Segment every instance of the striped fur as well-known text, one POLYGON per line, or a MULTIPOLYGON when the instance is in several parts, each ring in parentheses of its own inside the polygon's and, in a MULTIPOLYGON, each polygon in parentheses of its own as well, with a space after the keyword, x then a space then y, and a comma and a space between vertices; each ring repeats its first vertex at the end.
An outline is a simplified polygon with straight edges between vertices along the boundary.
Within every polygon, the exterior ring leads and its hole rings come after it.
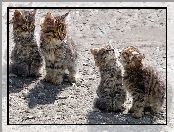
POLYGON ((91 53, 93 54, 95 62, 95 65, 99 67, 101 79, 97 91, 96 91, 99 98, 95 99, 94 106, 99 108, 100 109, 104 109, 110 111, 116 111, 118 112, 123 110, 123 105, 126 99, 126 92, 122 87, 122 74, 121 65, 117 60, 114 48, 113 49, 111 45, 106 45, 108 46, 103 46, 105 47, 91 49, 91 53))
POLYGON ((161 108, 164 101, 165 91, 165 85, 161 78, 155 70, 151 67, 145 67, 143 64, 143 59, 145 58, 144 54, 140 53, 140 52, 137 48, 130 46, 123 49, 120 53, 120 61, 124 67, 124 69, 123 82, 124 86, 132 96, 133 98, 132 106, 129 111, 130 112, 132 113, 133 117, 137 118, 141 118, 143 116, 143 112, 146 107, 151 108, 151 112, 154 113, 158 113, 161 108))
POLYGON ((16 10, 15 9, 14 15, 10 23, 13 24, 13 37, 15 45, 11 55, 12 64, 10 66, 10 72, 22 76, 38 76, 40 75, 39 71, 42 65, 42 61, 43 61, 41 54, 38 48, 34 34, 35 26, 35 18, 36 10, 30 11, 20 10, 22 11, 16 10))
POLYGON ((47 13, 46 17, 41 21, 41 29, 40 46, 42 53, 45 59, 46 67, 46 75, 45 80, 54 84, 58 85, 62 83, 63 79, 63 75, 66 69, 68 69, 69 73, 69 80, 71 83, 75 83, 76 81, 76 61, 77 55, 74 43, 71 38, 67 36, 66 29, 65 19, 68 14, 68 13, 64 15, 56 17, 54 17, 51 13, 47 13))

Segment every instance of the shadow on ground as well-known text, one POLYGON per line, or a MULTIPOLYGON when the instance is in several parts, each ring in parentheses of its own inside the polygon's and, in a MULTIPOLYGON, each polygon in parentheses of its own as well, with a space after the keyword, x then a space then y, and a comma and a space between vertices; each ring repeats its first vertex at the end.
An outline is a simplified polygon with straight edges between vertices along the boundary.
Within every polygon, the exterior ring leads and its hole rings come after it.
POLYGON ((13 74, 9 74, 9 77, 10 75, 8 82, 9 80, 9 94, 12 93, 18 93, 24 89, 26 85, 27 86, 31 84, 31 83, 37 80, 37 78, 27 77, 28 78, 22 77, 17 77, 17 76, 13 74))
POLYGON ((65 85, 61 85, 59 86, 53 85, 49 83, 43 82, 41 82, 37 84, 34 88, 29 91, 28 98, 28 104, 29 108, 33 108, 34 107, 38 104, 42 105, 49 104, 54 104, 54 102, 57 98, 56 99, 57 94, 61 92, 61 90, 62 92, 65 87, 66 89, 66 86, 65 85))
POLYGON ((130 113, 124 114, 112 112, 107 112, 101 111, 97 110, 99 111, 94 111, 89 113, 87 117, 88 121, 88 124, 152 124, 156 122, 158 120, 159 116, 160 115, 154 115, 154 116, 150 114, 145 114, 143 118, 137 119, 133 118, 131 114, 130 113))

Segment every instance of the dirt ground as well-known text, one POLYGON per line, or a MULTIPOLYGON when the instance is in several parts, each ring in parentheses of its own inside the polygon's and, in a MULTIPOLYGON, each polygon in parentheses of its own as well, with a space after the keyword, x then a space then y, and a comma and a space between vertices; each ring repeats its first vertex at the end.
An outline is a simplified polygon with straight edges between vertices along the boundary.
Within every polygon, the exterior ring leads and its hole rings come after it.
MULTIPOLYGON (((90 52, 90 48, 99 47, 104 45, 111 44, 116 48, 121 49, 127 46, 134 46, 140 49, 141 52, 145 54, 145 62, 149 65, 154 66, 166 81, 166 10, 164 9, 38 9, 36 17, 36 35, 39 44, 39 36, 40 28, 39 23, 40 19, 44 17, 47 12, 51 12, 54 15, 60 15, 70 11, 70 14, 67 20, 69 33, 75 42, 78 48, 79 57, 78 70, 78 81, 76 85, 70 85, 65 78, 64 81, 64 85, 58 86, 42 81, 43 76, 39 78, 26 78, 18 77, 13 74, 9 74, 9 123, 12 124, 166 124, 166 105, 165 102, 160 113, 153 115, 146 113, 144 117, 140 119, 135 119, 125 110, 123 114, 119 113, 101 111, 96 108, 93 108, 93 100, 97 97, 96 90, 100 80, 100 77, 98 69, 94 64, 94 60, 92 55, 90 52)), ((9 48, 9 55, 14 46, 12 38, 12 26, 9 24, 10 29, 9 48)), ((125 105, 130 107, 131 101, 129 96, 125 105)), ((10 17, 11 19, 14 10, 10 10, 10 17)))

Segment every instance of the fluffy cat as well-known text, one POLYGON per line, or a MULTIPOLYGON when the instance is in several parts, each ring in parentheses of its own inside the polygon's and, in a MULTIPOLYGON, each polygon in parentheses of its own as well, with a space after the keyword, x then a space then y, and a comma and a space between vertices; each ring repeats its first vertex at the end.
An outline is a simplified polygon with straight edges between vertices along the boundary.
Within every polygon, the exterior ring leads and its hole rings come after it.
POLYGON ((120 61, 122 64, 124 68, 123 83, 125 87, 132 96, 133 98, 132 107, 131 107, 129 112, 131 112, 134 118, 140 118, 143 116, 143 112, 145 108, 151 108, 151 112, 154 113, 158 113, 163 104, 165 93, 165 85, 161 78, 155 70, 151 67, 145 67, 143 64, 143 60, 145 57, 137 48, 130 46, 123 49, 120 53, 120 61))
POLYGON ((14 11, 14 15, 10 22, 13 26, 13 37, 15 45, 11 55, 12 64, 10 66, 10 72, 20 76, 38 76, 40 75, 39 71, 42 65, 42 60, 43 60, 40 52, 39 51, 34 34, 35 28, 35 19, 36 9, 32 11, 28 11, 22 10, 21 11, 17 10, 14 11))
POLYGON ((122 87, 122 72, 121 67, 122 67, 118 60, 117 61, 115 50, 111 45, 107 45, 107 46, 96 48, 91 49, 91 53, 93 54, 96 66, 99 67, 100 73, 101 78, 100 83, 96 92, 99 98, 96 98, 94 102, 94 106, 100 109, 103 109, 108 111, 112 111, 119 112, 123 110, 123 105, 126 100, 126 92, 122 87))
POLYGON ((76 61, 77 59, 77 54, 76 49, 74 43, 71 38, 67 35, 67 26, 65 22, 66 16, 67 18, 68 13, 64 14, 66 15, 58 16, 54 17, 51 13, 47 13, 47 15, 41 21, 41 28, 40 47, 43 55, 45 59, 46 67, 46 72, 45 81, 47 81, 57 85, 61 84, 63 80, 63 76, 66 69, 68 69, 69 73, 69 80, 72 84, 76 82, 76 69, 77 65, 76 61))

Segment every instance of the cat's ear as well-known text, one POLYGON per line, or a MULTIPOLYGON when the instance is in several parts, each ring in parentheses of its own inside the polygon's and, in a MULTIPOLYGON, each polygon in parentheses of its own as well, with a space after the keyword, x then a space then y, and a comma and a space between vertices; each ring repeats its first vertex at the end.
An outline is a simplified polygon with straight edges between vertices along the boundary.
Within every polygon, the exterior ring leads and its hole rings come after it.
POLYGON ((15 10, 14 12, 14 16, 13 17, 11 21, 10 19, 10 23, 13 23, 15 21, 13 20, 20 21, 20 17, 22 16, 21 12, 19 10, 15 10))
POLYGON ((36 15, 37 9, 35 9, 30 13, 34 16, 36 15))
POLYGON ((61 19, 64 19, 68 16, 69 12, 61 16, 61 19))
POLYGON ((19 10, 15 10, 14 14, 14 18, 19 18, 20 15, 21 17, 21 12, 19 10))
POLYGON ((61 16, 60 20, 61 22, 65 22, 66 17, 68 16, 69 12, 61 16))
POLYGON ((98 49, 96 48, 92 48, 94 49, 90 49, 91 53, 94 55, 98 53, 98 49))

